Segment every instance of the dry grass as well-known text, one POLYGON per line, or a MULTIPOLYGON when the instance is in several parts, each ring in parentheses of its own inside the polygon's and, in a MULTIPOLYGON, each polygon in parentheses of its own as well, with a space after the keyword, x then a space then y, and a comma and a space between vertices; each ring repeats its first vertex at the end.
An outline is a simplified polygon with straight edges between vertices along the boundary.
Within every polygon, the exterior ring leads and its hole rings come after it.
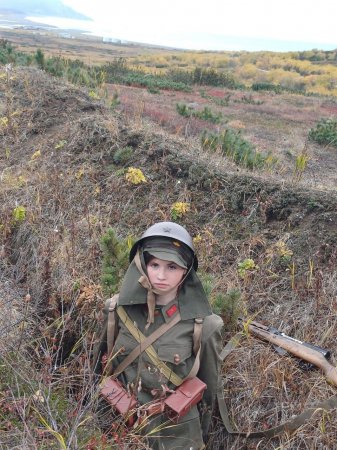
MULTIPOLYGON (((252 143, 259 152, 270 153, 276 158, 277 163, 273 171, 273 178, 288 183, 292 181, 298 155, 306 148, 308 153, 308 163, 301 177, 301 184, 313 189, 326 190, 333 190, 336 184, 336 161, 334 149, 328 148, 323 148, 314 143, 308 141, 308 132, 316 123, 318 117, 331 117, 331 106, 329 102, 317 97, 308 97, 292 94, 273 95, 264 93, 254 93, 252 100, 259 104, 249 104, 241 101, 243 94, 233 91, 227 106, 221 106, 214 104, 214 89, 203 89, 203 96, 197 89, 192 93, 162 91, 158 94, 153 94, 142 88, 112 85, 107 87, 110 95, 117 91, 120 101, 119 110, 133 121, 144 122, 145 118, 158 125, 171 134, 195 140, 196 144, 199 145, 200 134, 206 129, 216 132, 224 130, 226 126, 241 131, 243 137, 252 143), (191 105, 197 110, 202 110, 205 106, 211 109, 214 113, 221 112, 224 119, 218 124, 213 124, 193 117, 187 118, 180 116, 176 110, 177 103, 191 105), (210 98, 205 99, 205 91, 210 98)), ((217 89, 217 94, 221 93, 221 97, 225 98, 230 91, 226 89, 217 89)))
MULTIPOLYGON (((137 235, 154 221, 170 219, 171 205, 177 201, 189 201, 191 209, 181 221, 195 236, 200 235, 198 250, 202 270, 213 275, 217 292, 224 292, 233 287, 240 289, 243 303, 249 316, 254 315, 295 337, 336 351, 337 280, 335 272, 336 258, 336 193, 312 190, 304 183, 293 186, 271 174, 249 173, 214 155, 204 155, 195 141, 171 135, 147 120, 141 107, 138 115, 125 117, 119 112, 109 112, 101 102, 91 100, 85 91, 52 79, 42 72, 31 69, 17 69, 11 73, 10 83, 2 86, 9 102, 2 105, 2 114, 16 111, 11 128, 1 128, 2 150, 0 155, 1 201, 0 223, 3 283, 12 278, 23 290, 17 306, 19 317, 25 314, 25 294, 30 293, 29 311, 32 327, 27 341, 18 355, 2 350, 3 366, 12 369, 1 381, 0 403, 8 415, 0 415, 1 444, 3 448, 61 448, 88 448, 141 447, 139 441, 104 440, 93 407, 96 401, 88 362, 95 324, 100 315, 103 299, 100 283, 101 261, 100 238, 108 227, 115 227, 119 236, 137 235), (128 185, 123 174, 124 166, 139 167, 149 181, 139 186, 128 185), (260 269, 241 278, 237 270, 238 263, 247 258, 253 258, 260 269), (114 153, 127 145, 134 150, 125 166, 115 164, 114 153), (20 222, 13 221, 13 209, 18 205, 25 207, 26 217, 20 222), (281 240, 292 253, 288 260, 282 252, 281 240), (42 391, 43 400, 33 396, 42 391)), ((302 372, 295 359, 281 357, 253 338, 249 338, 230 356, 224 367, 225 395, 233 422, 242 430, 266 428, 281 422, 334 393, 336 389, 328 385, 318 371, 302 372)), ((246 448, 282 449, 307 448, 333 448, 337 429, 335 411, 328 414, 318 411, 311 420, 291 436, 283 435, 268 442, 262 440, 258 442, 222 436, 226 445, 235 450, 246 448)), ((220 426, 217 426, 209 448, 222 448, 220 426)), ((12 312, 16 303, 11 299, 9 308, 12 312)), ((245 124, 246 118, 241 113, 240 120, 245 124)), ((279 111, 278 120, 286 111, 279 111)))
POLYGON ((139 45, 127 45, 123 44, 123 46, 110 43, 99 42, 97 37, 86 36, 73 30, 74 39, 59 37, 57 32, 42 30, 34 32, 30 30, 6 30, 2 29, 1 32, 3 38, 7 39, 14 44, 17 50, 34 53, 37 48, 41 48, 49 56, 59 56, 71 59, 79 59, 89 64, 105 64, 110 58, 121 57, 135 57, 141 55, 161 53, 162 49, 153 47, 146 47, 139 45))

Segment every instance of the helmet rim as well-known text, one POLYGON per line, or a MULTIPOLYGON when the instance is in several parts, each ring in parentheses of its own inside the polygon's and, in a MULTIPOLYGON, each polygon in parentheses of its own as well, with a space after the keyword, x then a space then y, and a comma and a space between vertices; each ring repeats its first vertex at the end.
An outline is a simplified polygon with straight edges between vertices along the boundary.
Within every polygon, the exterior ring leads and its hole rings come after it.
POLYGON ((131 249, 129 255, 130 263, 134 258, 138 249, 147 238, 154 237, 166 237, 178 241, 189 248, 192 252, 193 256, 193 260, 192 265, 196 271, 198 267, 198 260, 196 256, 192 238, 186 229, 182 226, 174 222, 165 221, 163 222, 158 222, 148 228, 142 235, 134 244, 131 249))

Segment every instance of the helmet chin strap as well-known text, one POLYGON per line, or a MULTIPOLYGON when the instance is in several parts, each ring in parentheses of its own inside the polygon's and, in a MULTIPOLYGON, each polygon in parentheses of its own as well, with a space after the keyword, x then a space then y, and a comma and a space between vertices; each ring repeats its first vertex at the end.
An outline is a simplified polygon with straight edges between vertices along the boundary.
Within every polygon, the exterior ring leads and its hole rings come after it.
POLYGON ((141 274, 141 276, 138 281, 147 291, 148 318, 147 323, 145 328, 148 329, 151 323, 154 323, 155 300, 155 294, 159 294, 159 291, 155 290, 152 286, 148 278, 143 269, 140 258, 139 250, 138 249, 134 259, 137 268, 141 274))

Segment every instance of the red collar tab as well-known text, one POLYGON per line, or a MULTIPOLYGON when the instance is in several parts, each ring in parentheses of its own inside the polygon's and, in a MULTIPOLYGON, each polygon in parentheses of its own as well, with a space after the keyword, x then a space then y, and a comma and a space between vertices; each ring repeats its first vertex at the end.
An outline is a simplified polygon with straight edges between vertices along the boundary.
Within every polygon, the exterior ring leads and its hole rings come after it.
POLYGON ((178 309, 176 304, 173 304, 166 312, 166 313, 168 317, 172 317, 177 311, 178 309))

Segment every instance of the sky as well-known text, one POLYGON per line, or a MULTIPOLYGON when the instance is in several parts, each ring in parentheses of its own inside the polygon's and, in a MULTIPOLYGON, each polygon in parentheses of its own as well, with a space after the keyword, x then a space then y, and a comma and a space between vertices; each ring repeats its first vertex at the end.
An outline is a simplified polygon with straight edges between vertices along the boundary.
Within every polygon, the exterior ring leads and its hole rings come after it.
POLYGON ((337 48, 337 0, 177 0, 61 0, 67 5, 93 19, 93 26, 99 30, 99 34, 124 40, 199 50, 272 50, 277 51, 319 49, 331 50, 337 48))

